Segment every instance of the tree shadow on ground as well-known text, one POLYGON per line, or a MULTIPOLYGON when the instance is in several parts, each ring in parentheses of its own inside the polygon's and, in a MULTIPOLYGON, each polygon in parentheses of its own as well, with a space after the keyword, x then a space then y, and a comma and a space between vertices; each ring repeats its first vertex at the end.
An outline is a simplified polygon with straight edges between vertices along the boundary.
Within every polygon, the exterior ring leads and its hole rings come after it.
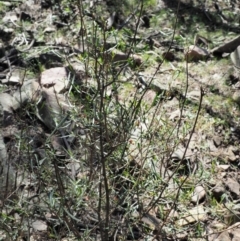
MULTIPOLYGON (((187 1, 185 0, 180 1, 179 10, 178 7, 178 1, 164 0, 162 0, 164 3, 166 7, 172 9, 176 14, 178 10, 178 23, 184 25, 185 28, 187 33, 189 33, 189 31, 193 31, 197 32, 198 30, 196 28, 196 24, 200 24, 203 23, 209 31, 223 30, 223 34, 228 34, 229 31, 236 33, 240 33, 240 27, 238 27, 234 26, 235 20, 233 19, 230 21, 224 21, 217 10, 215 8, 210 10, 205 8, 204 4, 199 4, 198 6, 194 6, 194 4, 192 0, 187 1)), ((232 2, 232 10, 228 10, 230 11, 234 10, 234 7, 237 3, 232 2)))
MULTIPOLYGON (((204 8, 204 4, 198 3, 198 6, 194 6, 194 0, 180 0, 180 6, 177 5, 179 1, 169 0, 162 0, 167 8, 171 9, 174 13, 178 13, 178 22, 181 27, 181 24, 184 28, 181 29, 181 32, 185 32, 187 34, 192 33, 194 34, 198 32, 197 25, 203 24, 209 32, 222 31, 222 35, 227 35, 230 31, 236 34, 240 33, 240 27, 234 27, 234 21, 223 22, 220 16, 215 8, 208 10, 204 8)), ((216 109, 210 105, 202 105, 202 109, 207 113, 214 118, 218 118, 224 122, 226 126, 236 128, 235 133, 238 137, 240 141, 240 128, 236 127, 237 123, 235 122, 236 118, 230 113, 223 109, 220 111, 216 109)), ((213 94, 220 95, 225 99, 231 99, 231 97, 226 95, 219 89, 215 88, 215 89, 213 94)), ((188 99, 188 103, 193 106, 197 107, 200 104, 195 102, 188 99)), ((231 2, 232 7, 240 4, 240 2, 232 1, 231 2)), ((210 90, 212 85, 207 85, 203 87, 210 90)), ((235 81, 239 81, 238 77, 235 81)))

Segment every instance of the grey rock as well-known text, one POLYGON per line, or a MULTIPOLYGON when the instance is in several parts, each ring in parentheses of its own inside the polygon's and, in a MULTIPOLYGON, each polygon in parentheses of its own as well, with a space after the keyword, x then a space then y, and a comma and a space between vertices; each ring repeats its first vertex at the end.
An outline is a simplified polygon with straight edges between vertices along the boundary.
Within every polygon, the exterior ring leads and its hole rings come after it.
POLYGON ((151 90, 147 90, 143 98, 143 101, 147 104, 151 106, 157 103, 154 102, 156 102, 155 99, 156 101, 157 93, 155 91, 151 90))
POLYGON ((12 6, 12 3, 8 1, 1 1, 1 4, 9 7, 12 6))
POLYGON ((51 130, 55 129, 58 125, 64 126, 63 125, 64 120, 67 116, 67 113, 70 107, 66 104, 65 100, 63 95, 57 94, 50 90, 43 89, 41 93, 41 97, 36 106, 36 114, 39 119, 51 130))
POLYGON ((114 49, 110 52, 110 51, 107 52, 109 60, 113 62, 117 62, 122 63, 126 62, 129 59, 131 59, 134 63, 135 64, 138 66, 142 64, 143 60, 142 59, 139 55, 133 54, 129 54, 131 55, 121 52, 120 50, 114 49))
POLYGON ((196 186, 194 190, 193 197, 192 195, 191 201, 195 204, 200 203, 204 198, 205 200, 206 194, 206 193, 205 189, 201 186, 196 186))
POLYGON ((0 174, 1 172, 0 179, 0 199, 2 199, 11 193, 13 190, 15 182, 15 178, 14 171, 11 165, 11 163, 9 163, 9 159, 5 145, 2 135, 0 135, 0 174))
POLYGON ((235 50, 235 51, 231 53, 230 57, 232 61, 235 66, 235 67, 240 68, 240 44, 235 50))
POLYGON ((225 152, 228 161, 233 162, 237 161, 238 160, 238 156, 236 154, 235 156, 236 148, 233 146, 229 146, 227 149, 226 154, 225 152))
POLYGON ((204 238, 194 238, 190 240, 193 241, 210 241, 204 238))
POLYGON ((14 22, 18 20, 17 14, 14 12, 7 12, 3 18, 2 19, 3 23, 5 23, 5 24, 9 22, 14 22))
POLYGON ((175 151, 174 151, 171 157, 171 159, 177 161, 177 160, 179 161, 183 159, 184 158, 186 160, 190 160, 190 157, 192 154, 191 150, 187 150, 186 153, 185 152, 185 148, 181 146, 175 151), (185 153, 185 157, 184 154, 184 152, 185 153))
POLYGON ((60 93, 68 88, 70 84, 70 82, 68 78, 68 74, 65 67, 56 67, 44 71, 41 75, 41 79, 40 81, 42 86, 51 89, 57 93, 60 93))
POLYGON ((45 221, 39 220, 37 220, 33 222, 32 225, 33 229, 37 231, 46 231, 47 229, 47 225, 45 221))
POLYGON ((237 229, 231 230, 230 229, 230 234, 233 238, 232 237, 232 241, 239 241, 240 239, 240 228, 237 229))
POLYGON ((240 90, 238 90, 234 91, 234 93, 232 95, 232 97, 233 101, 234 101, 238 104, 240 104, 240 90))
POLYGON ((2 123, 3 126, 5 127, 11 125, 13 122, 13 110, 17 104, 17 103, 12 97, 12 96, 6 93, 0 93, 0 115, 2 123))
POLYGON ((201 205, 200 205, 188 210, 188 212, 186 212, 182 218, 177 221, 177 223, 179 226, 183 226, 188 225, 197 221, 205 221, 207 218, 207 212, 205 208, 201 205))
POLYGON ((16 68, 14 69, 6 75, 6 79, 2 80, 2 83, 7 84, 18 84, 18 83, 22 84, 23 81, 25 76, 25 70, 21 68, 16 68))
POLYGON ((15 103, 14 100, 11 95, 10 95, 6 93, 0 93, 0 103, 2 107, 2 109, 6 111, 11 112, 13 107, 14 107, 15 103))
POLYGON ((219 233, 221 230, 225 230, 227 226, 226 225, 226 224, 218 222, 217 220, 213 220, 213 221, 209 223, 209 224, 206 228, 207 238, 208 236, 208 241, 215 241, 219 235, 219 233))
POLYGON ((212 191, 212 194, 217 201, 220 201, 222 197, 223 194, 227 192, 226 191, 224 187, 222 187, 224 186, 220 184, 220 185, 215 186, 212 191))
POLYGON ((231 241, 231 239, 227 231, 221 233, 220 234, 217 238, 217 239, 214 240, 217 241, 231 241))
POLYGON ((40 97, 40 92, 41 88, 38 82, 34 79, 29 79, 31 80, 24 81, 24 82, 20 89, 13 94, 14 102, 15 106, 13 108, 15 111, 23 105, 29 103, 35 103, 40 97), (15 104, 16 103, 18 104, 15 104))
POLYGON ((234 51, 240 44, 240 36, 237 37, 227 42, 222 44, 223 45, 218 46, 215 48, 211 50, 211 54, 212 52, 215 56, 215 54, 230 53, 234 51))
POLYGON ((9 35, 13 33, 14 31, 14 29, 12 28, 8 28, 4 26, 0 25, 0 30, 6 34, 10 34, 9 35))
POLYGON ((52 135, 50 139, 51 141, 51 145, 52 143, 53 149, 57 152, 63 152, 64 150, 64 143, 62 139, 62 138, 59 137, 55 135, 52 135))
POLYGON ((214 144, 217 148, 218 147, 221 145, 222 141, 223 138, 222 138, 218 136, 214 136, 213 139, 214 144))
POLYGON ((227 230, 221 233, 220 234, 215 240, 216 241, 239 241, 240 239, 240 222, 238 222, 236 223, 231 226, 227 228, 227 230))
POLYGON ((225 184, 228 188, 231 193, 238 197, 240 193, 240 187, 239 183, 235 180, 231 178, 226 178, 228 179, 224 182, 225 184))
POLYGON ((223 165, 219 165, 217 166, 218 170, 222 171, 226 171, 230 169, 230 165, 226 165, 222 164, 223 165))

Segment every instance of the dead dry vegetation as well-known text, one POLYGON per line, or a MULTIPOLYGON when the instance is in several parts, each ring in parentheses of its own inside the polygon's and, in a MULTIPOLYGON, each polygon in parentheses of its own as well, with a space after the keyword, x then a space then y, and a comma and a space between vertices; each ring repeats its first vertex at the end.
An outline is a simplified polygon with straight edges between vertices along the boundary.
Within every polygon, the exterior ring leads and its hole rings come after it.
POLYGON ((0 1, 0 115, 1 119, 0 146, 0 165, 1 169, 0 184, 0 240, 12 241, 59 240, 63 241, 84 240, 114 241, 137 240, 168 240, 221 241, 240 240, 240 190, 239 161, 240 130, 239 126, 240 108, 239 72, 240 62, 240 3, 236 1, 215 1, 127 0, 121 1, 43 0, 0 1))

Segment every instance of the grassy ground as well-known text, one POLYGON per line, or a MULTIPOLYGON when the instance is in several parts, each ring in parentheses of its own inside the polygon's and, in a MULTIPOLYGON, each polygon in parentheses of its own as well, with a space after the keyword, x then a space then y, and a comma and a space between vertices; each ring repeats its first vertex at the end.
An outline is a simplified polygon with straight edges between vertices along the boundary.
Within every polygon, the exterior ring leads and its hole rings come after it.
MULTIPOLYGON (((0 62, 1 73, 10 72, 14 65, 20 66, 26 70, 26 79, 39 78, 43 71, 58 66, 66 66, 76 77, 65 94, 72 105, 68 118, 75 125, 67 135, 69 147, 64 143, 60 154, 54 149, 51 137, 62 137, 59 130, 50 130, 36 119, 36 106, 29 104, 14 113, 14 124, 2 129, 9 157, 18 173, 18 179, 22 178, 18 190, 2 198, 2 211, 0 223, 2 240, 189 240, 213 240, 217 237, 208 233, 209 229, 219 233, 238 221, 237 209, 239 144, 239 104, 237 84, 239 80, 239 73, 233 66, 228 55, 218 57, 210 56, 208 60, 186 63, 183 51, 193 44, 196 33, 209 40, 209 45, 200 45, 209 50, 237 36, 240 32, 238 4, 208 1, 182 1, 180 5, 175 1, 128 1, 117 6, 110 1, 98 3, 91 9, 88 1, 59 1, 45 1, 42 6, 37 2, 27 7, 29 1, 17 2, 0 2, 0 12, 4 18, 11 12, 13 17, 17 7, 22 9, 22 17, 2 19, 1 28, 3 32, 1 43, 4 48, 12 44, 18 51, 15 63, 0 62), (107 29, 105 21, 114 9, 118 14, 112 28, 107 29), (164 60, 164 53, 171 52, 174 60, 164 60), (218 196, 213 190, 220 186, 222 190, 218 196), (195 188, 200 186, 202 191, 196 194, 195 188), (119 57, 117 49, 126 55, 119 57), (234 179, 234 184, 229 185, 229 179, 234 179), (6 134, 12 127, 16 131, 6 134), (144 26, 150 20, 150 28, 144 26), (194 192, 197 197, 197 201, 193 200, 194 192)), ((15 93, 18 85, 1 85, 2 92, 15 93)))

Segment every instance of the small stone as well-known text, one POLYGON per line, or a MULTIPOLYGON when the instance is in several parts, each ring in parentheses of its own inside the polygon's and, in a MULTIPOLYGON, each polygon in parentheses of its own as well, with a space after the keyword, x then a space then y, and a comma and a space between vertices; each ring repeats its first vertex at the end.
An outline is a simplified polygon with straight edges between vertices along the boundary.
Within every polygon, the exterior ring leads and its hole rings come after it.
POLYGON ((30 79, 25 81, 24 82, 20 89, 13 94, 14 101, 19 105, 14 106, 13 109, 16 110, 21 106, 28 103, 32 103, 38 100, 39 97, 39 93, 41 88, 38 82, 34 79, 30 79))
POLYGON ((204 221, 207 219, 207 213, 203 206, 201 205, 199 205, 187 211, 185 215, 181 219, 177 221, 177 224, 180 226, 184 226, 195 222, 204 221))
POLYGON ((62 67, 56 67, 44 71, 41 75, 41 79, 40 81, 43 87, 54 90, 56 93, 60 93, 68 88, 70 83, 68 79, 68 76, 66 68, 62 67))
POLYGON ((177 232, 176 235, 177 240, 188 240, 188 233, 183 231, 184 232, 177 232))
POLYGON ((55 151, 59 151, 60 153, 64 150, 64 146, 63 139, 55 135, 52 135, 50 139, 51 141, 51 145, 52 143, 53 148, 55 151))
POLYGON ((18 19, 17 14, 14 12, 7 12, 3 18, 2 19, 3 23, 5 23, 5 24, 9 22, 16 22, 18 19))
POLYGON ((219 147, 220 146, 222 142, 222 138, 218 136, 214 136, 213 139, 213 141, 216 147, 219 147))
POLYGON ((226 229, 227 225, 225 223, 221 223, 215 220, 216 221, 211 222, 211 225, 210 223, 211 228, 216 229, 214 230, 220 231, 226 229))
POLYGON ((10 34, 14 32, 15 30, 12 28, 3 27, 2 30, 0 25, 0 29, 6 34, 10 34))
POLYGON ((217 239, 214 240, 217 241, 231 241, 231 239, 227 231, 221 233, 220 234, 217 238, 217 239))
POLYGON ((233 94, 232 96, 232 100, 238 104, 240 104, 240 90, 236 90, 233 94))
POLYGON ((14 219, 16 223, 20 223, 21 221, 21 217, 18 213, 14 213, 14 219))
POLYGON ((143 98, 143 101, 151 106, 151 105, 155 104, 154 101, 157 95, 155 91, 151 90, 147 90, 143 98))
POLYGON ((206 192, 204 188, 202 186, 199 186, 195 187, 193 195, 191 199, 191 201, 195 204, 199 203, 204 200, 206 196, 206 192))
POLYGON ((46 231, 47 230, 47 226, 46 222, 45 222, 41 220, 37 220, 33 222, 32 225, 33 229, 35 229, 37 231, 46 231))
POLYGON ((221 180, 222 179, 226 177, 227 173, 225 172, 221 172, 220 175, 221 180))
POLYGON ((43 32, 44 33, 49 33, 57 31, 56 30, 54 27, 50 26, 48 27, 46 27, 43 32))
POLYGON ((209 52, 206 50, 197 46, 193 45, 191 45, 185 52, 185 58, 187 61, 188 62, 202 60, 206 59, 209 55, 209 52))
POLYGON ((227 230, 221 233, 216 237, 218 238, 213 241, 236 241, 240 240, 240 222, 238 222, 236 223, 231 226, 227 228, 227 230))
POLYGON ((240 240, 240 222, 236 222, 236 223, 229 227, 228 230, 229 230, 228 232, 232 238, 232 241, 236 241, 240 240))
POLYGON ((201 95, 201 92, 197 90, 194 90, 187 93, 187 98, 195 100, 199 100, 201 95))
POLYGON ((149 40, 149 41, 150 46, 154 47, 153 46, 157 48, 160 48, 161 46, 160 42, 152 38, 150 39, 149 40))
POLYGON ((239 46, 234 50, 236 51, 232 52, 230 56, 233 63, 237 68, 240 68, 240 46, 239 46))
MULTIPOLYGON (((54 129, 56 126, 60 124, 67 115, 67 111, 71 108, 70 107, 66 102, 63 95, 57 94, 50 90, 46 89, 42 91, 42 97, 38 103, 36 107, 36 114, 39 119, 40 120, 50 129, 54 129)), ((68 129, 69 125, 66 126, 63 122, 61 126, 65 126, 68 129)))
POLYGON ((6 75, 6 79, 2 80, 2 83, 7 84, 18 84, 18 83, 22 84, 24 80, 25 70, 20 68, 15 68, 15 69, 6 75))
POLYGON ((175 57, 173 52, 163 52, 162 56, 163 58, 164 59, 171 62, 172 61, 174 61, 175 57))
POLYGON ((12 99, 12 96, 6 93, 0 93, 0 108, 3 116, 2 117, 2 125, 6 127, 7 126, 11 125, 14 122, 13 111, 12 111, 17 104, 17 103, 13 97, 12 99))
POLYGON ((231 178, 229 178, 224 182, 227 187, 228 187, 229 191, 237 196, 239 196, 240 192, 240 186, 238 182, 231 178))
POLYGON ((230 169, 230 165, 219 165, 217 166, 218 170, 222 171, 220 170, 222 170, 226 171, 230 169))
POLYGON ((13 105, 14 104, 12 96, 6 93, 0 93, 0 103, 4 111, 5 110, 11 112, 13 105))
POLYGON ((183 159, 184 158, 185 160, 189 160, 190 158, 193 154, 191 151, 192 150, 187 149, 186 153, 185 154, 185 149, 184 147, 180 147, 175 151, 174 151, 171 157, 171 159, 175 161, 179 161, 183 159))
POLYGON ((170 219, 175 219, 179 217, 179 215, 177 211, 173 209, 169 212, 167 219, 169 220, 170 219))
POLYGON ((210 241, 204 238, 194 238, 190 240, 193 241, 210 241))
POLYGON ((233 162, 234 162, 239 158, 235 155, 234 151, 236 151, 234 147, 232 146, 231 146, 227 149, 226 154, 226 156, 228 160, 228 161, 233 162))
POLYGON ((226 191, 224 187, 220 184, 220 185, 215 186, 212 191, 212 193, 214 197, 217 201, 221 201, 222 196, 226 191))
POLYGON ((8 7, 12 6, 12 3, 8 1, 1 1, 1 4, 7 6, 8 7))
POLYGON ((31 235, 29 240, 32 241, 38 241, 42 239, 41 235, 39 234, 33 234, 35 235, 31 235))
POLYGON ((117 62, 121 63, 125 62, 129 59, 132 59, 134 63, 138 66, 142 64, 143 60, 142 59, 139 55, 133 54, 129 55, 125 53, 124 53, 119 50, 113 49, 115 50, 111 50, 113 51, 109 53, 109 60, 113 62, 117 62))

